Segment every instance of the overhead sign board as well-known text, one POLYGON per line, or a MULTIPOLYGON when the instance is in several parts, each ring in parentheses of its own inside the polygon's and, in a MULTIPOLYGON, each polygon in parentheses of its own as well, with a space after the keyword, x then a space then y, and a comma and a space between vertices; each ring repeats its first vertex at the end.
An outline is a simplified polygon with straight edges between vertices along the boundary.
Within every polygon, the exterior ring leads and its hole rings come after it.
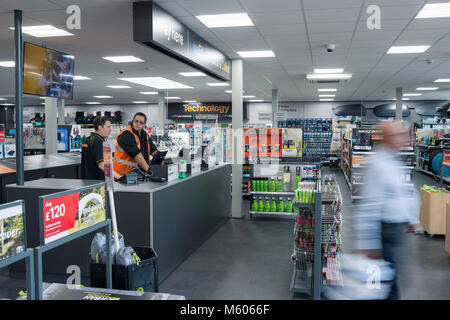
POLYGON ((184 25, 161 7, 152 1, 133 2, 133 36, 135 41, 153 48, 161 52, 196 68, 218 79, 228 81, 231 79, 231 60, 222 53, 184 25))
MULTIPOLYGON (((168 119, 217 119, 232 119, 232 106, 231 102, 199 102, 197 103, 168 103, 168 119)), ((243 110, 243 118, 246 119, 246 111, 247 113, 246 103, 244 103, 243 110)))

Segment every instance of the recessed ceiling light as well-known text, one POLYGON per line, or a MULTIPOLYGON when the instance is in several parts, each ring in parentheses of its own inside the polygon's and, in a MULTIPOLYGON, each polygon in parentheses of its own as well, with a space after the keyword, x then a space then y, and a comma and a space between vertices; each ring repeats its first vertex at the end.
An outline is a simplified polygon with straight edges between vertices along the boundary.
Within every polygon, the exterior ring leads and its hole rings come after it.
POLYGON ((120 63, 137 62, 141 62, 145 61, 141 59, 133 56, 108 56, 106 57, 102 57, 103 59, 111 61, 116 63, 120 63))
POLYGON ((197 101, 182 101, 185 103, 197 103, 197 101))
POLYGON ((243 95, 242 98, 255 98, 255 96, 253 95, 243 95))
POLYGON ((325 102, 335 101, 333 100, 335 99, 320 99, 320 101, 325 102))
POLYGON ((335 92, 338 90, 334 88, 330 88, 328 89, 318 89, 319 92, 335 92))
POLYGON ((85 102, 85 104, 89 104, 93 105, 96 104, 100 104, 100 102, 85 102))
POLYGON ((252 99, 250 100, 248 101, 250 102, 263 102, 263 99, 252 99))
POLYGON ((398 54, 417 53, 422 53, 426 51, 431 47, 427 45, 428 46, 393 46, 388 50, 387 54, 398 54))
POLYGON ((402 100, 410 100, 410 98, 402 98, 402 100))
MULTIPOLYGON (((226 93, 232 93, 232 90, 225 90, 226 93)), ((242 92, 243 93, 245 93, 244 89, 242 92)))
POLYGON ((134 101, 132 103, 138 104, 145 103, 149 103, 146 101, 134 101))
POLYGON ((202 22, 206 26, 209 28, 230 27, 254 26, 252 21, 249 17, 247 13, 234 13, 232 14, 224 14, 204 15, 200 15, 195 17, 202 22))
POLYGON ((442 82, 450 82, 450 79, 438 79, 433 82, 439 83, 442 82))
POLYGON ((225 82, 219 82, 215 83, 206 83, 206 85, 214 87, 217 86, 229 86, 229 84, 225 82))
POLYGON ((328 73, 341 73, 345 70, 341 68, 333 68, 331 69, 314 69, 314 73, 321 73, 319 74, 328 73))
POLYGON ((275 55, 273 51, 269 50, 264 50, 262 51, 239 51, 237 52, 241 57, 246 58, 254 58, 271 57, 275 57, 275 55))
POLYGON ((440 88, 436 87, 418 87, 420 88, 416 88, 416 90, 421 91, 430 91, 437 90, 440 88))
POLYGON ((191 89, 192 87, 185 85, 181 83, 177 82, 161 77, 135 77, 133 78, 117 78, 120 80, 126 81, 158 89, 191 89))
POLYGON ((181 72, 177 74, 187 77, 202 77, 207 75, 201 72, 181 72))
POLYGON ((173 97, 167 96, 169 97, 165 97, 165 99, 182 99, 179 97, 173 97))
POLYGON ((319 94, 319 97, 334 97, 337 95, 333 94, 319 94))
POLYGON ((158 92, 151 91, 153 92, 140 92, 140 94, 147 95, 158 95, 158 92))
MULTIPOLYGON (((41 25, 37 26, 27 26, 22 27, 22 32, 29 35, 36 37, 48 37, 69 36, 73 36, 74 34, 68 32, 62 29, 57 28, 51 25, 41 25)), ((9 29, 14 30, 14 27, 10 27, 9 29)))
POLYGON ((105 99, 114 98, 111 96, 104 95, 100 95, 98 96, 93 96, 94 98, 105 99))
POLYGON ((109 85, 105 87, 116 89, 120 89, 131 88, 131 87, 124 85, 109 85))
POLYGON ((350 79, 352 76, 352 74, 340 73, 342 74, 307 74, 306 76, 308 80, 343 80, 350 79))
POLYGON ((75 75, 73 79, 76 80, 91 80, 91 78, 79 75, 75 75))
POLYGON ((46 97, 38 97, 41 99, 46 99, 46 97))
POLYGON ((406 93, 402 95, 405 97, 412 96, 420 96, 423 94, 419 93, 406 93))
POLYGON ((3 67, 13 67, 15 66, 15 62, 13 61, 0 61, 0 66, 3 67))
POLYGON ((6 101, 8 99, 6 98, 0 98, 0 101, 6 101))
POLYGON ((432 3, 430 4, 426 4, 418 14, 415 19, 426 18, 443 18, 450 17, 450 3, 432 3))

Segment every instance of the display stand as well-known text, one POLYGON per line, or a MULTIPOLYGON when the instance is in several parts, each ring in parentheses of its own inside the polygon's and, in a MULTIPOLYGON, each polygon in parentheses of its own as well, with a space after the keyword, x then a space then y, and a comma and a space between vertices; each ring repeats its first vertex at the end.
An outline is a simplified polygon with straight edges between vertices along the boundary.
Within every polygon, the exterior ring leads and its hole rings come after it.
POLYGON ((106 187, 105 183, 100 183, 95 185, 52 194, 39 197, 39 212, 40 244, 34 250, 35 288, 36 296, 38 300, 42 300, 43 292, 43 272, 42 257, 44 253, 94 232, 103 229, 105 230, 106 242, 105 247, 106 253, 106 284, 107 288, 112 288, 112 270, 111 247, 111 220, 107 219, 106 196, 106 187))

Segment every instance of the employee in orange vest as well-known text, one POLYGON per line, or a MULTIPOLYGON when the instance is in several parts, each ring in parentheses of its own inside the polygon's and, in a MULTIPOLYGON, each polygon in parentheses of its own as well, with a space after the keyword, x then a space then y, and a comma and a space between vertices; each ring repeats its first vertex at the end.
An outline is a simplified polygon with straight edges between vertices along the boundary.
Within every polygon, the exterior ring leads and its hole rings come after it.
POLYGON ((150 139, 148 132, 144 129, 147 119, 145 113, 139 112, 134 115, 132 123, 122 130, 117 137, 116 142, 116 147, 114 155, 113 164, 114 171, 122 176, 131 172, 135 168, 140 167, 145 172, 149 171, 150 155, 154 156, 157 151, 156 147, 150 139))

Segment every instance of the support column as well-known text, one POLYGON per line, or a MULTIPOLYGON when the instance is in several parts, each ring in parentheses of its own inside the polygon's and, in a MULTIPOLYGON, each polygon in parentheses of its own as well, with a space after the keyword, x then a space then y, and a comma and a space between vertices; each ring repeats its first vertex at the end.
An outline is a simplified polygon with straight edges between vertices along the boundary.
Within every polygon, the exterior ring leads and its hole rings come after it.
POLYGON ((15 29, 14 33, 15 51, 15 114, 16 136, 16 181, 17 185, 24 185, 24 159, 23 134, 23 76, 23 52, 22 29, 22 10, 14 10, 14 23, 15 29))
POLYGON ((165 99, 165 94, 163 91, 159 91, 161 92, 158 92, 158 129, 160 130, 164 130, 164 125, 166 117, 167 109, 165 99))
POLYGON ((278 126, 278 124, 276 118, 276 112, 278 112, 278 89, 273 89, 272 92, 272 128, 277 128, 278 126))
POLYGON ((402 116, 403 110, 402 112, 403 107, 402 96, 403 98, 402 88, 396 88, 396 114, 395 119, 396 121, 400 121, 402 120, 402 116))
POLYGON ((243 88, 243 64, 241 59, 232 59, 232 128, 233 132, 232 151, 232 218, 242 218, 242 184, 243 178, 242 174, 243 154, 243 94, 242 96, 243 88))
POLYGON ((46 155, 55 154, 57 153, 57 99, 55 98, 46 97, 45 100, 45 145, 46 155))
POLYGON ((60 125, 64 125, 65 123, 65 100, 63 99, 59 99, 58 97, 57 102, 57 109, 58 113, 57 124, 60 125))

